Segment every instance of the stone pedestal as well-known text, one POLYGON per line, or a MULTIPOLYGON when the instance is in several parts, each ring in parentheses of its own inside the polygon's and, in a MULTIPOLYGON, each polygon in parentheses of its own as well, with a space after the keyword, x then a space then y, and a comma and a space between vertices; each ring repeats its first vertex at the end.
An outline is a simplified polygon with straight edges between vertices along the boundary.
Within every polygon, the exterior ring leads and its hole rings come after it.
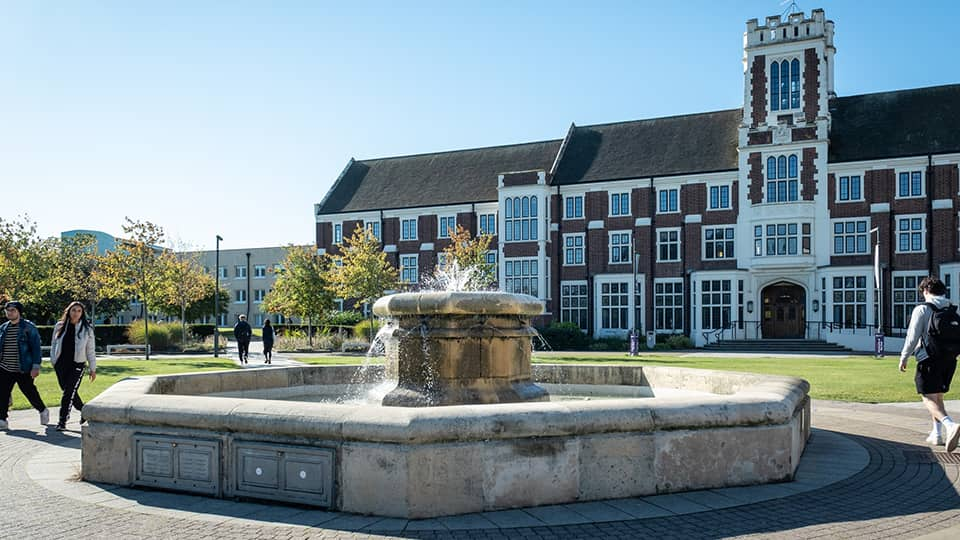
POLYGON ((549 398, 547 392, 532 381, 530 363, 535 330, 529 326, 529 318, 542 312, 542 303, 533 297, 495 292, 432 292, 428 293, 404 293, 380 299, 374 306, 375 314, 394 318, 386 337, 386 378, 398 380, 397 387, 385 396, 382 405, 410 407, 543 401, 549 398))

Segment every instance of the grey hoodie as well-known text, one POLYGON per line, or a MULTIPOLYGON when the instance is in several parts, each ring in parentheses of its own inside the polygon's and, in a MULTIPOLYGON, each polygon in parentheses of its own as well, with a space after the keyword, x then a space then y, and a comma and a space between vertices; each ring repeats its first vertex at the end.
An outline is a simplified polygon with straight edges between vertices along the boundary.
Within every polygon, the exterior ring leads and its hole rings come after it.
MULTIPOLYGON (((921 362, 929 358, 923 345, 928 338, 927 332, 930 320, 934 310, 924 303, 915 307, 912 313, 903 348, 900 355, 900 360, 905 363, 911 354, 915 355, 917 362, 921 362)), ((938 309, 942 309, 950 305, 950 301, 945 296, 931 296, 929 302, 935 305, 938 309)))

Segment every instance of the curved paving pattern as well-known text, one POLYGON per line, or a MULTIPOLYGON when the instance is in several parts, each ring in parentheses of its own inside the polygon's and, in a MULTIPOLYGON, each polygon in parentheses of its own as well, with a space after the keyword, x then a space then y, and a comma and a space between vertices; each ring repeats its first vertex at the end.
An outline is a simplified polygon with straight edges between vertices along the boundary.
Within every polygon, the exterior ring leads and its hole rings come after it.
POLYGON ((18 538, 112 537, 117 538, 482 538, 522 537, 537 538, 723 538, 913 538, 931 533, 947 539, 960 536, 960 464, 936 462, 922 444, 926 423, 924 412, 914 407, 814 402, 814 430, 795 482, 782 484, 475 514, 450 518, 411 521, 380 518, 122 488, 104 488, 76 481, 79 470, 79 432, 60 433, 39 427, 35 411, 11 412, 11 432, 0 433, 0 485, 5 496, 0 518, 0 531, 15 532, 18 538))

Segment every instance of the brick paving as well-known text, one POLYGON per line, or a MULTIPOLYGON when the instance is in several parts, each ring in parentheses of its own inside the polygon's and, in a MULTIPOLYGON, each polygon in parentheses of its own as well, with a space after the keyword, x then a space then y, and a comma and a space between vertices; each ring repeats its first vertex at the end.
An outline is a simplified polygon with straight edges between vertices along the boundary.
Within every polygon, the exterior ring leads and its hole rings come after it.
MULTIPOLYGON (((75 480, 79 470, 79 426, 64 434, 39 426, 36 411, 11 412, 11 431, 0 434, 0 530, 6 538, 100 538, 123 539, 154 538, 229 539, 372 538, 529 538, 533 539, 608 538, 915 538, 941 539, 960 538, 960 460, 931 451, 922 441, 929 427, 927 414, 917 404, 899 405, 852 404, 816 401, 813 408, 814 435, 805 453, 795 482, 781 484, 477 514, 430 520, 387 519, 244 501, 219 500, 180 494, 92 485, 75 480)), ((960 412, 960 402, 951 402, 947 408, 960 412)))

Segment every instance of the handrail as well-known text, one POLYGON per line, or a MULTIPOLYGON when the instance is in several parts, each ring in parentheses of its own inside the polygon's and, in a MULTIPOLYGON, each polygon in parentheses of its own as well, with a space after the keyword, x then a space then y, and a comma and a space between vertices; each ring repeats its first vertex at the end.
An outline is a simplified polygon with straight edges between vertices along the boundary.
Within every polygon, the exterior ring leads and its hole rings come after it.
MULTIPOLYGON (((727 340, 746 339, 750 336, 754 336, 758 339, 762 339, 762 320, 735 320, 720 328, 703 330, 701 334, 707 344, 727 340)), ((805 328, 804 335, 809 338, 822 338, 824 334, 830 334, 865 335, 872 336, 876 334, 877 326, 865 324, 854 324, 825 320, 807 320, 804 324, 805 328)), ((892 328, 888 326, 883 328, 883 334, 888 337, 904 337, 906 333, 906 328, 892 328)))

